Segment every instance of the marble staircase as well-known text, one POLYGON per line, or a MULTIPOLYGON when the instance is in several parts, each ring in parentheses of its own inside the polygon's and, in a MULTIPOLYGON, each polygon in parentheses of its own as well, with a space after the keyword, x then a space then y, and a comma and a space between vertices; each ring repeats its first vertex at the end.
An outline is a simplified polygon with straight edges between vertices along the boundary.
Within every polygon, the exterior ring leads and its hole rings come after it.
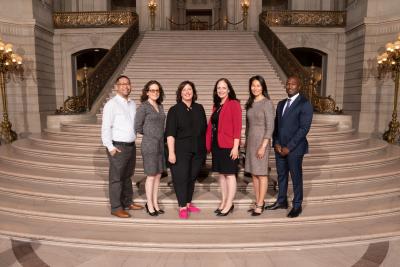
MULTIPOLYGON (((59 129, 46 129, 40 134, 34 134, 13 144, 0 147, 0 234, 15 239, 67 246, 142 251, 194 251, 198 252, 287 250, 303 248, 340 246, 396 238, 400 238, 400 148, 341 126, 338 122, 330 122, 320 115, 315 118, 309 135, 310 151, 304 161, 304 212, 299 218, 287 219, 285 210, 267 211, 258 217, 252 217, 246 212, 253 199, 251 180, 240 170, 234 212, 226 217, 216 217, 213 211, 219 204, 219 188, 215 175, 211 173, 197 182, 194 201, 203 210, 198 214, 191 214, 189 220, 178 220, 177 201, 168 176, 162 179, 160 189, 160 203, 167 213, 156 217, 150 217, 143 211, 133 211, 131 219, 120 219, 110 215, 108 200, 108 162, 100 140, 100 123, 63 123, 59 129)), ((123 73, 132 78, 135 89, 131 97, 137 102, 140 95, 139 89, 148 79, 157 79, 164 85, 167 96, 165 103, 166 109, 175 102, 174 93, 179 82, 186 79, 194 80, 198 88, 199 98, 198 102, 204 105, 208 114, 211 109, 211 94, 215 80, 222 76, 231 80, 243 105, 247 97, 247 79, 255 73, 265 76, 274 102, 285 96, 283 85, 257 43, 253 33, 205 32, 151 32, 145 34, 123 73)), ((143 163, 138 149, 137 165, 134 177, 134 202, 145 204, 143 163)), ((267 192, 266 201, 271 204, 277 195, 271 185, 267 192)), ((271 156, 271 177, 276 178, 274 160, 271 156)), ((208 157, 206 164, 211 164, 208 157)))

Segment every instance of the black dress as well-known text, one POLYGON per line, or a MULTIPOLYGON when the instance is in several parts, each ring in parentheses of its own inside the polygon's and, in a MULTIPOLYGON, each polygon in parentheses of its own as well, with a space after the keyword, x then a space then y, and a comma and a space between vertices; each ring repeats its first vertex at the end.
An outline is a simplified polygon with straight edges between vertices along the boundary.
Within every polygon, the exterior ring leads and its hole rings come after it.
POLYGON ((206 155, 205 137, 207 121, 204 109, 202 105, 196 103, 192 103, 191 107, 187 107, 184 103, 180 102, 169 109, 167 117, 166 128, 166 137, 171 136, 175 138, 175 145, 176 163, 170 165, 175 192, 177 196, 178 202, 180 207, 185 207, 187 203, 191 203, 194 189, 195 182, 201 168, 205 161, 206 155))
POLYGON ((239 161, 238 159, 234 160, 231 159, 230 155, 232 148, 221 148, 219 147, 217 138, 218 134, 218 124, 220 112, 222 108, 222 105, 219 105, 213 113, 211 118, 212 128, 212 146, 211 150, 212 154, 212 171, 228 175, 233 174, 237 174, 238 170, 238 165, 239 161))

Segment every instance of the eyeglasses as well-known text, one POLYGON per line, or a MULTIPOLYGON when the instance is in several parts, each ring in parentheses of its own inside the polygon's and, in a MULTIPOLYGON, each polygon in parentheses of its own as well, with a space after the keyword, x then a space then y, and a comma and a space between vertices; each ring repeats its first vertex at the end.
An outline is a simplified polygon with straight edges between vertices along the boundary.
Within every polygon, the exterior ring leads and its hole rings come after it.
POLYGON ((153 93, 158 93, 159 95, 160 91, 158 90, 148 90, 148 92, 153 93))

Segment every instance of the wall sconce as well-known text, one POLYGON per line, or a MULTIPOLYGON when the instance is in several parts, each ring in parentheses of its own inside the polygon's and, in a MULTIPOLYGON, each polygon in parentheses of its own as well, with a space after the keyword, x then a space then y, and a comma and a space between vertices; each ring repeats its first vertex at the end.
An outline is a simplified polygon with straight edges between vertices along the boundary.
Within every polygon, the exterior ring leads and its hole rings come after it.
POLYGON ((148 4, 148 6, 150 13, 151 29, 153 32, 155 29, 155 12, 157 7, 157 3, 153 0, 150 0, 148 4))
POLYGON ((242 0, 240 4, 242 9, 243 19, 243 30, 247 30, 248 11, 250 4, 250 0, 242 0))

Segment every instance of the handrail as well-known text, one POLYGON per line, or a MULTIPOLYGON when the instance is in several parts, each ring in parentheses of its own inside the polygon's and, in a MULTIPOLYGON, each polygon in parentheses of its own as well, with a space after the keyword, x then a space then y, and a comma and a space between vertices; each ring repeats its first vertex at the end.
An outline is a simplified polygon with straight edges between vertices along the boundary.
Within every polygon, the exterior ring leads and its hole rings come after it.
POLYGON ((298 76, 300 79, 302 84, 301 88, 301 92, 312 104, 315 111, 322 113, 340 113, 342 112, 336 105, 336 101, 329 96, 325 97, 319 96, 316 90, 317 82, 314 75, 313 68, 309 71, 305 69, 297 59, 273 31, 268 26, 263 16, 266 13, 262 13, 259 18, 259 35, 261 39, 265 44, 287 77, 292 76, 298 76))
POLYGON ((100 61, 84 82, 85 88, 84 92, 78 96, 69 97, 64 101, 63 106, 56 110, 56 114, 74 114, 89 111, 109 79, 110 79, 122 60, 137 38, 139 34, 139 22, 138 17, 135 13, 135 19, 132 24, 118 40, 100 61))
POLYGON ((119 39, 102 59, 96 66, 93 72, 89 75, 87 83, 89 90, 89 110, 109 79, 113 74, 122 60, 137 38, 139 34, 139 22, 137 18, 136 20, 119 39))

